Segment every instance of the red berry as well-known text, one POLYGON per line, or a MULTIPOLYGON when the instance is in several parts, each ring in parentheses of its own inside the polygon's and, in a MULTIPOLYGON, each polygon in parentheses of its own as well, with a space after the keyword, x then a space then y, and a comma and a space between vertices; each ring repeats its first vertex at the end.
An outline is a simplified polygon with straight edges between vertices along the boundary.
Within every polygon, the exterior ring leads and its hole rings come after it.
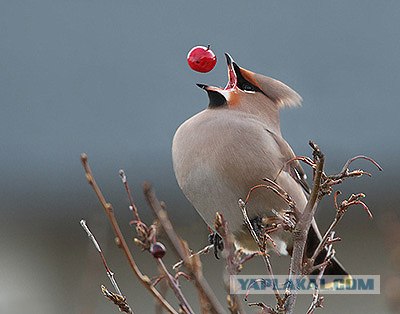
POLYGON ((206 47, 202 46, 196 46, 190 50, 187 56, 187 60, 188 64, 193 70, 204 73, 208 72, 212 70, 216 64, 217 60, 215 55, 214 53, 210 48, 210 46, 206 47))
POLYGON ((150 247, 150 252, 153 256, 155 258, 163 258, 166 252, 166 248, 165 247, 162 243, 158 242, 154 242, 156 243, 152 243, 150 247))

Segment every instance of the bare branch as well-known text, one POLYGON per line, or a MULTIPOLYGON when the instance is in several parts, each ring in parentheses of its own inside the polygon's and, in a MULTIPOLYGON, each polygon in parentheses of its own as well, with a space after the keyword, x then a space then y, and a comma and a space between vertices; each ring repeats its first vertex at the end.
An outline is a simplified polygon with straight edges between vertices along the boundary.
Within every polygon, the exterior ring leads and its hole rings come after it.
POLYGON ((241 262, 242 262, 237 251, 235 250, 234 243, 233 235, 229 232, 228 225, 222 214, 218 213, 217 212, 215 222, 215 229, 222 238, 223 239, 224 247, 223 255, 226 261, 225 284, 228 293, 227 300, 229 309, 232 314, 238 314, 243 313, 239 300, 236 294, 232 294, 230 290, 229 283, 229 276, 237 274, 240 270, 242 266, 241 262))
POLYGON ((369 161, 374 165, 376 166, 376 167, 379 171, 383 171, 383 169, 373 158, 366 156, 362 155, 358 155, 349 159, 344 165, 341 171, 337 176, 340 176, 338 177, 345 175, 351 163, 359 159, 363 159, 369 161))
POLYGON ((200 266, 196 261, 196 256, 189 258, 190 255, 186 246, 176 233, 171 223, 165 210, 161 205, 154 192, 154 191, 149 183, 145 183, 143 188, 144 190, 144 194, 148 203, 154 212, 180 258, 184 261, 184 264, 189 271, 189 274, 194 280, 195 285, 204 301, 200 303, 203 309, 208 309, 208 313, 224 313, 226 312, 220 303, 207 282, 203 276, 200 266))
MULTIPOLYGON (((251 235, 259 247, 261 252, 261 255, 268 272, 272 279, 274 279, 274 276, 271 263, 268 254, 267 255, 265 244, 261 242, 251 223, 247 214, 246 205, 240 198, 239 200, 239 207, 241 208, 243 217, 244 217, 244 222, 250 232, 251 235)), ((277 288, 275 286, 274 288, 274 293, 277 300, 278 306, 278 307, 282 307, 283 305, 283 300, 277 288)), ((271 237, 272 243, 274 243, 271 237)))
POLYGON ((151 283, 149 277, 143 274, 140 270, 135 262, 124 237, 123 236, 117 221, 115 217, 113 209, 111 204, 107 202, 103 194, 97 184, 95 180, 91 170, 88 162, 88 158, 86 154, 81 154, 81 160, 85 173, 87 181, 94 191, 103 207, 112 227, 117 240, 118 245, 123 251, 127 259, 130 266, 134 273, 142 284, 169 313, 175 314, 179 314, 168 302, 151 283))
MULTIPOLYGON (((314 178, 313 187, 309 199, 303 212, 297 223, 294 231, 293 232, 293 249, 290 268, 289 276, 297 276, 301 275, 302 271, 304 251, 306 243, 308 231, 311 225, 312 220, 315 214, 319 195, 321 181, 325 159, 323 154, 317 145, 310 140, 310 145, 313 150, 313 155, 316 166, 314 173, 314 178)), ((297 295, 295 291, 291 291, 291 293, 287 299, 286 309, 288 314, 293 314, 297 295)))
POLYGON ((320 197, 321 197, 332 192, 332 186, 342 183, 345 179, 355 177, 360 177, 364 175, 371 177, 371 173, 365 171, 361 169, 353 170, 349 170, 350 164, 356 160, 363 159, 371 162, 375 166, 376 166, 379 171, 382 171, 382 167, 373 159, 366 156, 360 155, 352 158, 347 161, 344 165, 341 171, 337 174, 327 176, 324 172, 320 190, 320 197))
POLYGON ((316 308, 323 308, 324 297, 319 295, 319 291, 320 290, 316 289, 313 294, 313 297, 312 302, 306 313, 307 314, 312 314, 314 313, 316 308))
MULTIPOLYGON (((324 273, 327 266, 329 265, 335 254, 335 252, 333 249, 332 243, 334 242, 335 236, 334 238, 335 232, 333 231, 332 230, 329 234, 329 238, 328 240, 330 244, 327 248, 327 252, 323 262, 321 265, 318 265, 319 271, 318 277, 316 282, 320 282, 321 279, 324 273)), ((323 307, 324 296, 320 296, 320 290, 318 285, 317 285, 313 294, 313 298, 311 303, 306 313, 307 314, 313 314, 316 308, 321 308, 323 307)))
POLYGON ((167 279, 170 286, 179 301, 180 305, 181 308, 184 313, 190 314, 194 314, 194 312, 187 300, 183 294, 177 281, 174 276, 170 274, 161 258, 157 258, 156 261, 159 266, 167 279))
POLYGON ((134 217, 137 222, 140 222, 141 220, 138 213, 138 210, 134 202, 127 179, 127 177, 123 169, 122 169, 118 171, 122 182, 124 186, 125 190, 127 194, 130 205, 129 207, 130 209, 133 213, 134 217))
POLYGON ((96 239, 88 227, 85 220, 81 219, 80 223, 82 227, 86 232, 89 238, 92 242, 94 245, 100 256, 106 271, 108 277, 109 277, 110 281, 112 284, 117 293, 122 296, 123 295, 114 277, 114 274, 109 267, 106 260, 101 248, 96 239))
POLYGON ((247 204, 250 198, 253 191, 257 189, 262 188, 268 189, 272 191, 276 194, 286 202, 290 208, 296 210, 296 205, 294 201, 287 192, 282 189, 277 183, 272 180, 268 178, 264 178, 262 179, 270 184, 259 184, 252 187, 249 191, 244 201, 245 204, 247 204))
MULTIPOLYGON (((209 251, 213 249, 213 245, 211 244, 206 246, 202 249, 194 253, 190 254, 191 255, 187 258, 191 258, 195 256, 203 255, 209 253, 209 251)), ((175 270, 179 269, 184 264, 183 260, 180 260, 180 261, 174 264, 172 268, 175 270)))
MULTIPOLYGON (((360 205, 372 219, 372 213, 362 199, 366 196, 362 193, 354 194, 338 203, 339 190, 334 193, 334 202, 337 214, 310 259, 305 258, 305 247, 308 233, 320 199, 332 192, 334 185, 340 184, 347 178, 367 175, 371 177, 370 173, 361 169, 349 170, 350 165, 359 158, 369 161, 381 171, 381 166, 372 158, 361 155, 349 159, 338 174, 326 175, 324 171, 325 157, 316 144, 310 141, 313 158, 302 156, 293 157, 285 163, 274 180, 265 178, 266 184, 259 184, 251 188, 246 196, 245 201, 239 200, 239 205, 241 209, 245 224, 261 252, 246 255, 242 250, 235 250, 233 236, 229 231, 229 227, 223 216, 217 213, 215 224, 215 229, 224 241, 223 256, 226 260, 225 283, 228 275, 235 275, 242 269, 243 264, 255 256, 261 255, 269 275, 275 280, 268 253, 269 245, 276 250, 276 244, 270 234, 280 230, 293 231, 293 247, 289 275, 289 281, 294 276, 306 275, 316 271, 320 280, 335 254, 333 244, 341 239, 334 236, 334 229, 351 206, 360 205), (313 168, 313 184, 311 194, 304 209, 301 213, 292 198, 276 181, 282 171, 292 162, 302 162, 313 168), (289 208, 286 212, 272 210, 276 216, 262 222, 262 235, 257 233, 248 216, 246 206, 255 190, 261 188, 270 190, 285 202, 289 208), (322 252, 326 253, 324 260, 317 265, 313 265, 322 252)), ((164 308, 170 313, 195 314, 180 288, 179 279, 183 277, 193 281, 199 295, 201 313, 206 314, 218 314, 226 312, 203 276, 200 255, 208 253, 214 246, 208 245, 194 254, 188 247, 187 243, 177 235, 168 217, 164 203, 159 201, 148 182, 144 184, 144 193, 147 201, 157 217, 157 222, 148 226, 140 218, 138 210, 134 202, 125 172, 120 169, 119 174, 128 197, 130 209, 133 213, 134 220, 129 223, 136 227, 137 237, 133 241, 143 249, 150 252, 155 258, 161 275, 152 280, 142 273, 134 260, 114 215, 112 205, 108 203, 94 179, 85 154, 81 154, 81 159, 87 179, 104 209, 116 236, 116 243, 123 251, 134 274, 157 301, 157 313, 161 313, 164 308), (160 242, 156 242, 157 230, 163 228, 175 251, 181 260, 173 266, 174 271, 185 265, 187 273, 179 270, 172 276, 162 259, 166 249, 160 242), (161 294, 155 286, 162 281, 165 289, 167 282, 178 300, 180 307, 177 312, 165 298, 165 291, 161 294), (154 249, 156 245, 164 250, 154 249)), ((108 266, 100 247, 83 219, 81 224, 99 253, 108 276, 117 293, 110 292, 102 285, 102 291, 105 296, 117 305, 122 312, 132 313, 115 280, 114 275, 108 266)), ((273 308, 261 302, 248 303, 247 305, 261 307, 262 313, 277 314, 294 314, 297 293, 288 289, 282 297, 276 286, 273 285, 277 306, 273 308)), ((227 300, 230 313, 240 314, 244 313, 240 306, 239 298, 228 290, 227 300)), ((307 314, 313 314, 317 308, 322 307, 324 298, 320 295, 319 287, 316 286, 307 314)))
POLYGON ((277 314, 278 312, 274 310, 274 309, 267 305, 262 302, 252 302, 247 305, 251 307, 257 306, 255 307, 260 307, 262 309, 262 313, 271 314, 277 314))
POLYGON ((339 206, 337 203, 337 196, 342 192, 336 191, 334 195, 334 200, 335 206, 337 210, 334 220, 328 228, 323 237, 321 241, 310 259, 310 265, 313 265, 315 260, 325 247, 331 243, 336 242, 340 239, 336 238, 331 238, 330 236, 334 229, 337 225, 342 219, 350 206, 358 205, 362 205, 365 211, 366 211, 370 218, 372 218, 372 214, 366 204, 358 199, 362 198, 366 196, 362 193, 356 194, 352 194, 347 200, 343 200, 339 206))

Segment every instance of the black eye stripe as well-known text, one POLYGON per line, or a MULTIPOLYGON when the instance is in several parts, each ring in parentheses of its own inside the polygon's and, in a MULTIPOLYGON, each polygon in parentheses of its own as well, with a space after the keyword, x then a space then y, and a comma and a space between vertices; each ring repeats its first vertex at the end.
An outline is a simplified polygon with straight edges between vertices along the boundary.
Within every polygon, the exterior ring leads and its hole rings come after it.
POLYGON ((237 87, 242 90, 245 91, 259 92, 263 93, 260 89, 249 82, 242 77, 243 78, 239 80, 239 76, 238 78, 237 87))
POLYGON ((240 69, 234 62, 234 67, 237 78, 237 87, 242 90, 244 91, 261 92, 262 92, 260 89, 252 84, 243 77, 240 71, 240 69))

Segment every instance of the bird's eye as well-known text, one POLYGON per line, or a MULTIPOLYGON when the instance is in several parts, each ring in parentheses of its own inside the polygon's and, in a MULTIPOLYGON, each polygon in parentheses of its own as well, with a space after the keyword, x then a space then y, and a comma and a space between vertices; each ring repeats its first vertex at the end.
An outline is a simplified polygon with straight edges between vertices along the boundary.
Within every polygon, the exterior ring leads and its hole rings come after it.
POLYGON ((244 83, 242 86, 242 90, 245 91, 250 91, 255 92, 255 88, 251 85, 247 83, 244 83))

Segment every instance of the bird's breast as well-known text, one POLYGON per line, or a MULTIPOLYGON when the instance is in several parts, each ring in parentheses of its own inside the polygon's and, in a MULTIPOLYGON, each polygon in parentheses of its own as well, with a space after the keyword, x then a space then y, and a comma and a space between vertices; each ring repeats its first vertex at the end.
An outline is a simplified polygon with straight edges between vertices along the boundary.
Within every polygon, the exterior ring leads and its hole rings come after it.
MULTIPOLYGON (((173 142, 173 164, 178 183, 186 196, 206 222, 213 227, 216 211, 223 213, 232 231, 242 228, 243 220, 238 203, 239 198, 245 198, 250 188, 258 184, 263 183, 262 179, 266 177, 272 178, 277 175, 277 169, 281 169, 282 161, 279 155, 273 152, 278 150, 274 141, 259 122, 239 116, 229 116, 229 112, 222 114, 215 114, 205 111, 188 120, 177 130, 173 142)), ((283 206, 282 201, 269 191, 260 189, 254 192, 248 205, 249 215, 266 215, 273 208, 278 209, 283 206)))

